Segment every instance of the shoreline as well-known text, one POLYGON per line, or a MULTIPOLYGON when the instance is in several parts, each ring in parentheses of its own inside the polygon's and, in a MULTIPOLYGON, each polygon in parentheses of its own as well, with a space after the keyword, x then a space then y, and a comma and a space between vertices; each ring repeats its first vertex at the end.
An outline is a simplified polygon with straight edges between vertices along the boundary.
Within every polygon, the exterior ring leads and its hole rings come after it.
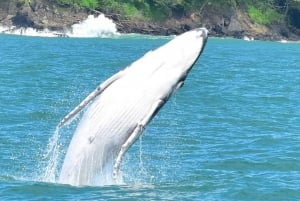
MULTIPOLYGON (((176 37, 176 35, 154 35, 142 33, 123 33, 117 32, 114 36, 114 34, 108 36, 86 37, 74 36, 70 36, 64 33, 56 32, 52 32, 48 30, 50 32, 45 32, 42 30, 38 30, 36 33, 32 34, 23 34, 9 33, 5 33, 0 31, 0 35, 6 35, 31 37, 35 37, 56 38, 82 38, 80 39, 89 38, 98 38, 105 39, 110 38, 114 39, 123 38, 134 38, 139 37, 137 38, 154 39, 170 39, 174 37, 176 37)), ((287 40, 283 39, 277 40, 262 40, 258 38, 250 38, 246 36, 242 38, 240 38, 229 36, 215 36, 208 34, 208 35, 210 39, 228 40, 232 39, 233 40, 241 40, 251 42, 256 42, 260 41, 280 43, 285 44, 296 43, 300 43, 300 40, 287 40)), ((28 28, 31 29, 33 28, 28 28)))
MULTIPOLYGON (((28 28, 22 27, 15 28, 13 29, 18 31, 14 32, 9 32, 9 28, 3 31, 3 28, 1 31, 2 26, 0 24, 0 34, 7 35, 23 36, 36 37, 51 37, 72 38, 110 38, 127 37, 131 38, 136 36, 148 38, 172 38, 179 34, 176 34, 164 35, 147 33, 143 32, 142 33, 122 32, 111 33, 111 34, 100 36, 82 36, 70 35, 66 32, 54 31, 46 29, 35 29, 31 27, 26 27, 28 28)), ((251 42, 252 41, 266 41, 284 43, 299 43, 300 39, 298 40, 280 39, 280 37, 277 41, 276 39, 272 38, 272 40, 267 40, 264 36, 262 39, 260 38, 249 37, 246 35, 242 37, 235 37, 228 35, 212 35, 209 31, 209 38, 222 39, 235 39, 247 41, 251 42)))
POLYGON ((80 23, 87 19, 89 15, 99 16, 103 14, 108 18, 113 21, 116 26, 116 30, 120 33, 133 33, 151 35, 164 36, 177 35, 189 30, 199 27, 206 27, 209 31, 211 37, 229 37, 249 40, 280 41, 300 41, 300 30, 294 27, 290 27, 284 24, 276 24, 268 26, 253 23, 248 15, 240 10, 233 12, 224 11, 220 13, 212 8, 205 9, 201 14, 197 13, 192 13, 188 16, 183 16, 176 18, 171 18, 161 21, 149 21, 138 19, 133 19, 129 20, 120 14, 112 13, 107 13, 100 11, 74 8, 70 9, 58 7, 52 4, 40 3, 26 4, 20 7, 4 8, 0 6, 0 26, 16 29, 21 28, 31 28, 39 31, 44 30, 48 30, 52 32, 56 32, 63 37, 72 27, 72 25, 80 23))

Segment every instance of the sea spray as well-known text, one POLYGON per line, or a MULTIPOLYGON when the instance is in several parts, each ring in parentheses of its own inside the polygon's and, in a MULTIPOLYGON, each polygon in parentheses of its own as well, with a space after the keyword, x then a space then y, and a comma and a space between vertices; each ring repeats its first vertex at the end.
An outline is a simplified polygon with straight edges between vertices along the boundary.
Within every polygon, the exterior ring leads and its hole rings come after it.
POLYGON ((0 23, 0 33, 2 33, 8 30, 9 28, 5 26, 2 26, 0 23))
POLYGON ((44 151, 42 163, 43 163, 42 168, 40 168, 42 171, 40 175, 42 175, 39 179, 40 181, 47 182, 56 183, 59 173, 61 164, 64 158, 64 156, 67 146, 64 144, 69 144, 69 142, 74 132, 76 125, 81 118, 82 114, 85 110, 83 110, 76 115, 67 122, 64 126, 65 127, 60 127, 56 126, 56 128, 54 132, 51 137, 50 137, 45 151, 44 151), (64 137, 61 137, 62 133, 64 137))
POLYGON ((145 149, 143 145, 143 135, 141 135, 138 140, 137 143, 133 144, 129 151, 128 152, 124 157, 122 165, 119 175, 120 177, 120 181, 116 182, 119 184, 123 184, 135 186, 142 186, 152 184, 153 177, 150 173, 148 169, 147 164, 143 163, 146 161, 147 163, 147 158, 149 158, 149 154, 148 153, 144 154, 144 151, 148 152, 147 147, 145 151, 145 149))
POLYGON ((61 152, 60 151, 60 146, 59 142, 60 134, 60 129, 58 128, 56 128, 55 132, 49 140, 44 158, 47 162, 47 164, 45 168, 44 173, 42 180, 43 181, 48 182, 52 182, 52 183, 56 182, 57 169, 58 163, 60 156, 61 152))
POLYGON ((149 177, 147 176, 149 176, 144 164, 143 159, 144 158, 143 155, 143 135, 141 135, 139 139, 139 168, 138 172, 139 174, 139 178, 144 179, 149 177))
POLYGON ((29 27, 16 27, 14 26, 10 27, 0 26, 0 33, 7 34, 18 35, 27 36, 31 36, 48 37, 52 37, 67 36, 63 33, 51 31, 47 29, 42 29, 42 30, 29 27))
POLYGON ((77 24, 72 25, 72 27, 71 31, 67 32, 67 35, 71 37, 110 37, 117 34, 117 30, 116 26, 111 19, 107 18, 102 14, 98 15, 100 16, 94 17, 93 15, 89 15, 87 19, 77 24))
POLYGON ((111 37, 118 34, 116 26, 112 20, 104 16, 104 14, 101 14, 96 17, 90 14, 87 19, 83 20, 83 21, 73 25, 68 30, 59 32, 60 31, 53 31, 46 29, 36 29, 29 27, 17 27, 13 26, 9 27, 0 25, 0 33, 18 35, 28 36, 51 37, 72 37, 93 38, 98 37, 102 38, 111 37))
MULTIPOLYGON (((138 185, 149 184, 148 179, 152 180, 153 178, 149 176, 143 162, 143 149, 142 136, 141 136, 137 145, 137 164, 129 160, 129 162, 124 164, 124 171, 120 171, 119 177, 112 181, 112 176, 113 161, 107 163, 112 165, 109 165, 102 169, 100 174, 94 180, 93 186, 115 185, 119 185, 130 184, 138 185), (135 165, 139 166, 138 167, 137 171, 133 170, 137 168, 135 165)), ((41 175, 38 180, 44 182, 57 183, 60 169, 61 162, 63 161, 65 152, 63 143, 62 134, 66 134, 65 132, 69 132, 74 129, 69 128, 76 125, 81 118, 81 115, 76 115, 70 122, 68 122, 67 131, 65 129, 56 127, 55 131, 48 141, 47 147, 43 156, 43 161, 46 164, 40 169, 44 169, 41 175)), ((128 157, 133 157, 132 155, 128 157)))

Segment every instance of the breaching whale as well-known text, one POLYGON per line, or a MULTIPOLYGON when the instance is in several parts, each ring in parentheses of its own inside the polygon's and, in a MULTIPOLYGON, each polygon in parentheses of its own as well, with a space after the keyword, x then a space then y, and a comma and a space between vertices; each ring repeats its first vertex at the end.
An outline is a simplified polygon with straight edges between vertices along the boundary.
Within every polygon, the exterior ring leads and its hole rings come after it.
POLYGON ((127 67, 114 75, 102 83, 59 123, 58 128, 64 125, 86 106, 88 106, 76 129, 67 151, 59 177, 59 183, 74 185, 90 185, 113 184, 118 181, 119 175, 119 170, 122 158, 131 145, 138 139, 145 127, 169 98, 175 90, 181 87, 188 73, 201 54, 206 44, 208 31, 204 28, 197 28, 177 36, 171 41, 155 50, 150 51, 127 67))

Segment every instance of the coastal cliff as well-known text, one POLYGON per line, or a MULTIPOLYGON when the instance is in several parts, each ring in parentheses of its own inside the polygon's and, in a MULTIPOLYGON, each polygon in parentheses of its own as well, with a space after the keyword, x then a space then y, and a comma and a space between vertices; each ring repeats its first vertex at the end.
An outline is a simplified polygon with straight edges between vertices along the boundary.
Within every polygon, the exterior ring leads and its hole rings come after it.
POLYGON ((0 0, 0 25, 11 28, 20 27, 31 27, 37 29, 46 29, 63 32, 72 25, 86 19, 88 15, 92 14, 96 15, 103 13, 114 21, 117 26, 118 31, 122 33, 137 33, 159 35, 167 35, 178 34, 196 27, 205 26, 209 31, 211 36, 241 38, 246 37, 263 40, 300 40, 300 2, 294 1, 289 4, 282 4, 281 10, 273 11, 266 7, 257 8, 252 5, 241 3, 244 1, 230 1, 226 3, 214 3, 218 1, 205 1, 194 8, 186 9, 183 4, 173 4, 171 8, 168 7, 163 10, 158 7, 154 14, 155 8, 150 9, 151 15, 147 15, 137 10, 132 9, 129 14, 120 7, 113 7, 106 4, 101 5, 99 0, 97 5, 90 5, 90 6, 72 3, 74 4, 56 0, 11 0, 13 1, 0 0), (267 18, 258 16, 264 12, 271 12, 269 21, 262 21, 267 18))

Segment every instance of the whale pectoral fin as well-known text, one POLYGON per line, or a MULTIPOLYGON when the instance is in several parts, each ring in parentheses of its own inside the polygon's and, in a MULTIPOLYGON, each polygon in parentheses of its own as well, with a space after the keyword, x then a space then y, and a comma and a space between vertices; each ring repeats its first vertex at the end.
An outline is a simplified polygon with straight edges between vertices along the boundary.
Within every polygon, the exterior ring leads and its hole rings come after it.
POLYGON ((184 82, 185 81, 181 81, 177 83, 175 91, 176 90, 177 90, 181 88, 182 86, 183 88, 184 82))
POLYGON ((114 164, 113 171, 113 177, 116 181, 117 180, 119 175, 118 175, 120 167, 121 162, 124 155, 132 144, 136 141, 141 134, 145 127, 150 121, 157 112, 165 102, 164 100, 158 100, 151 108, 151 109, 147 115, 139 122, 138 121, 137 125, 132 133, 126 141, 121 147, 120 152, 119 152, 114 164))
POLYGON ((99 95, 114 82, 124 75, 124 70, 122 70, 112 76, 108 79, 102 83, 92 92, 76 107, 63 118, 60 122, 57 127, 59 128, 63 126, 79 112, 89 103, 95 98, 99 95))

